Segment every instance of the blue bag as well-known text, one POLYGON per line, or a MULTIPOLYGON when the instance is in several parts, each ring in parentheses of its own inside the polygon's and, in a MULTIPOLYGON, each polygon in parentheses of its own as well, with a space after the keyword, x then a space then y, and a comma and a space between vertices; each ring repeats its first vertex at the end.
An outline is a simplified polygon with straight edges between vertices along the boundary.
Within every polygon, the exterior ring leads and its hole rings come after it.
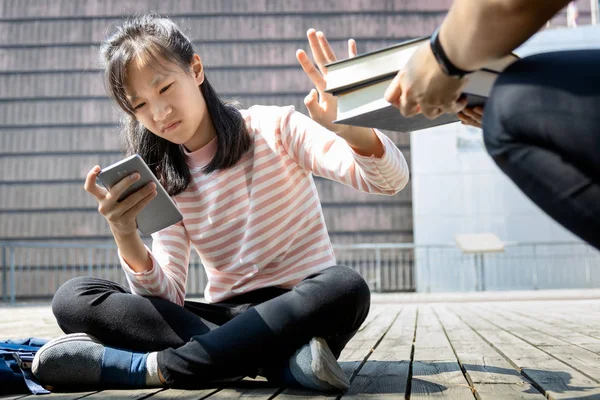
POLYGON ((35 394, 48 394, 50 392, 41 386, 30 370, 36 352, 48 341, 44 339, 30 338, 28 339, 0 341, 0 394, 30 393, 35 394))

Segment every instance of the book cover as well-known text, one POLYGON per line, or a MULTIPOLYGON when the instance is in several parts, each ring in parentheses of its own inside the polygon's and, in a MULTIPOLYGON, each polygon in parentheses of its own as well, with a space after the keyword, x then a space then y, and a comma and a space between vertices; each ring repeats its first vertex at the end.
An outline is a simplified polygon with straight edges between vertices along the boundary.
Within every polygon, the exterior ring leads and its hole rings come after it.
MULTIPOLYGON (((334 94, 349 90, 397 74, 405 65, 418 47, 429 41, 429 36, 404 42, 385 48, 346 59, 327 64, 327 85, 325 91, 334 94)), ((481 70, 499 73, 519 58, 512 53, 500 59, 489 63, 481 70)))
MULTIPOLYGON (((407 119, 401 115, 399 110, 391 105, 384 97, 385 92, 394 77, 389 77, 388 79, 380 80, 370 84, 365 84, 352 90, 345 91, 337 95, 338 108, 337 117, 334 123, 382 129, 402 132, 415 131, 458 121, 457 115, 445 114, 433 120, 428 119, 421 114, 407 119)), ((490 93, 498 74, 486 71, 478 71, 469 77, 469 81, 465 87, 463 94, 467 99, 469 106, 483 105, 490 93)))

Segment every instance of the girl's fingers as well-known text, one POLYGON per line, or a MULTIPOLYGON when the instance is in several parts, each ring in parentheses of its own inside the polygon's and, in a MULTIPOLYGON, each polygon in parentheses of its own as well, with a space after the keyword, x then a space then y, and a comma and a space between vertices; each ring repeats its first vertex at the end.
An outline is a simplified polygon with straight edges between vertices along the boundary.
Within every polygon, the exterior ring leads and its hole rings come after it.
POLYGON ((317 38, 323 54, 327 63, 330 63, 336 61, 336 57, 330 45, 323 32, 319 31, 317 33, 317 38))
POLYGON ((153 199, 154 199, 157 194, 156 190, 152 192, 148 193, 145 197, 138 202, 132 207, 122 214, 123 217, 127 219, 131 218, 131 219, 135 218, 144 207, 153 199))
POLYGON ((117 203, 122 194, 131 186, 140 179, 139 173, 135 172, 117 182, 113 187, 111 187, 106 197, 106 199, 114 203, 117 203))
POLYGON ((107 192, 107 191, 101 187, 96 183, 97 177, 101 169, 97 164, 88 173, 84 185, 84 189, 91 194, 95 196, 98 201, 103 200, 107 192))
POLYGON ((120 214, 124 215, 130 210, 134 208, 137 204, 145 199, 153 193, 156 193, 156 186, 154 183, 150 183, 145 186, 141 188, 137 191, 128 196, 128 197, 118 204, 120 214))
POLYGON ((349 58, 352 58, 357 56, 357 45, 355 40, 353 39, 349 39, 348 42, 348 54, 349 58))
POLYGON ((327 62, 326 58, 322 50, 317 36, 317 32, 312 28, 308 30, 307 35, 310 48, 314 59, 322 74, 325 74, 326 70, 324 66, 327 62))
POLYGON ((314 84, 318 91, 322 92, 326 87, 326 81, 322 74, 316 69, 314 65, 310 60, 307 54, 302 50, 297 50, 296 55, 297 59, 305 72, 314 84))
POLYGON ((321 110, 319 106, 319 99, 318 92, 313 88, 308 95, 304 98, 304 103, 309 113, 309 115, 312 119, 317 120, 320 118, 321 110))

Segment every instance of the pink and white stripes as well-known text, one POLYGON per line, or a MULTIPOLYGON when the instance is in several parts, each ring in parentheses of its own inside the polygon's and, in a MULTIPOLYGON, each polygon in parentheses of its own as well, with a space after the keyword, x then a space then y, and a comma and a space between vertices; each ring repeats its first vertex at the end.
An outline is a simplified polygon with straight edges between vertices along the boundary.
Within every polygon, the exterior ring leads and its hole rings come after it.
POLYGON ((181 305, 184 301, 189 258, 192 247, 198 252, 210 281, 204 293, 208 302, 220 302, 232 296, 268 286, 292 287, 308 276, 335 264, 335 259, 327 231, 312 174, 335 180, 365 192, 392 195, 401 190, 408 181, 408 166, 403 156, 391 140, 376 131, 385 148, 383 158, 359 156, 339 137, 290 107, 255 106, 242 112, 254 140, 251 149, 233 168, 204 175, 200 169, 210 161, 216 152, 216 140, 188 156, 193 179, 189 187, 174 199, 184 216, 183 221, 154 234, 152 246, 153 269, 143 273, 136 273, 120 258, 132 291, 137 294, 161 297, 181 305))

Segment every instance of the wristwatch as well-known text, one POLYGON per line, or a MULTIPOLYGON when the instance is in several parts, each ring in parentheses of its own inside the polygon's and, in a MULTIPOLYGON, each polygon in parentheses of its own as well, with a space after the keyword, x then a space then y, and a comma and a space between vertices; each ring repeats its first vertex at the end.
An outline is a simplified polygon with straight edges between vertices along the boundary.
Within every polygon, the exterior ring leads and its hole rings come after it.
POLYGON ((440 26, 434 32, 430 39, 430 43, 431 49, 435 57, 443 72, 447 75, 454 78, 461 79, 466 75, 475 71, 469 71, 463 70, 455 66, 449 59, 443 49, 439 38, 440 26))

